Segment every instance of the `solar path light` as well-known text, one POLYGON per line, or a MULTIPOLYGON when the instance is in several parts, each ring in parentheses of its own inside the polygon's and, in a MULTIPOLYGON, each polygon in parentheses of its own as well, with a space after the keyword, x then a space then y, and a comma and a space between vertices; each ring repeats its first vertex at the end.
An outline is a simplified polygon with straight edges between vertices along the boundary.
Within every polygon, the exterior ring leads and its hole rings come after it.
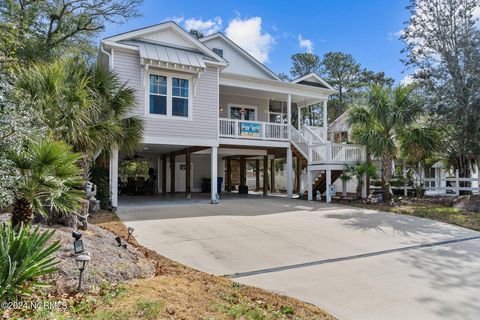
POLYGON ((80 255, 76 257, 77 268, 78 268, 80 272, 78 288, 78 291, 80 291, 82 286, 83 278, 83 273, 87 266, 89 261, 91 260, 91 257, 87 255, 80 255))

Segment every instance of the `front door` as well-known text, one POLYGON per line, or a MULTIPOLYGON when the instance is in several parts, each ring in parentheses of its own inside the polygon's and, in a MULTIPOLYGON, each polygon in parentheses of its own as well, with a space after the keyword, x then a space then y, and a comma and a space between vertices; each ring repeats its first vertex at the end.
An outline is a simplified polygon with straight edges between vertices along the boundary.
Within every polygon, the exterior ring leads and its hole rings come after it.
POLYGON ((230 109, 230 119, 246 120, 255 121, 256 121, 256 109, 252 107, 231 106, 230 109))

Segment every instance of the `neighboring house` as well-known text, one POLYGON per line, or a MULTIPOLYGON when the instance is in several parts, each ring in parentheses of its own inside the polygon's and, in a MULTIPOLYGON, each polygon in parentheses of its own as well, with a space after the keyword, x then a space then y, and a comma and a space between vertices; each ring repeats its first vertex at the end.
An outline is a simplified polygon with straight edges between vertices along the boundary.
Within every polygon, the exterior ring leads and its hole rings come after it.
MULTIPOLYGON (((415 168, 406 168, 406 170, 411 169, 416 173, 412 176, 415 184, 422 184, 425 191, 425 195, 437 196, 438 195, 454 195, 459 192, 454 188, 458 184, 460 188, 462 183, 457 183, 456 178, 456 174, 453 170, 444 167, 441 161, 429 166, 425 166, 420 164, 415 168)), ((347 123, 348 109, 328 126, 328 135, 331 141, 337 143, 341 143, 352 140, 352 132, 347 123)), ((480 193, 479 182, 480 173, 476 165, 472 167, 472 172, 470 177, 466 179, 459 178, 461 182, 469 179, 471 191, 475 193, 480 193)), ((346 184, 347 193, 354 193, 356 188, 356 182, 354 179, 346 184)), ((377 167, 379 177, 381 172, 381 160, 373 157, 372 162, 377 167)), ((402 166, 403 159, 397 159, 392 166, 395 168, 395 164, 402 166)), ((341 181, 335 181, 337 189, 342 187, 341 181)), ((409 190, 413 188, 409 188, 396 187, 399 189, 409 190)), ((406 171, 402 169, 402 173, 406 175, 406 171)))
MULTIPOLYGON (((137 106, 134 114, 144 119, 145 129, 142 150, 136 155, 149 161, 155 173, 155 188, 158 193, 175 192, 196 192, 201 190, 203 178, 208 177, 215 182, 219 176, 223 178, 225 190, 231 190, 236 187, 232 181, 238 172, 238 189, 241 194, 247 186, 245 161, 256 160, 264 166, 272 165, 275 158, 286 158, 287 167, 287 194, 291 197, 294 190, 300 193, 304 184, 310 200, 316 190, 324 192, 341 170, 345 163, 357 163, 365 158, 364 147, 355 145, 332 145, 327 140, 327 127, 326 116, 322 128, 311 128, 306 125, 300 125, 300 118, 292 119, 292 114, 299 114, 300 109, 315 104, 323 104, 325 115, 327 99, 334 91, 331 86, 314 73, 290 82, 283 82, 274 73, 221 33, 214 34, 198 40, 173 22, 167 22, 105 38, 101 41, 100 61, 110 66, 127 85, 135 89, 137 106), (293 171, 293 156, 298 164, 293 171)), ((120 149, 111 155, 110 175, 112 190, 112 205, 116 207, 118 202, 118 162, 125 158, 120 149)), ((275 186, 272 176, 268 177, 268 170, 263 182, 265 195, 269 184, 275 186)), ((217 185, 213 182, 211 190, 212 201, 217 200, 217 185)), ((328 202, 332 198, 327 194, 328 202)))

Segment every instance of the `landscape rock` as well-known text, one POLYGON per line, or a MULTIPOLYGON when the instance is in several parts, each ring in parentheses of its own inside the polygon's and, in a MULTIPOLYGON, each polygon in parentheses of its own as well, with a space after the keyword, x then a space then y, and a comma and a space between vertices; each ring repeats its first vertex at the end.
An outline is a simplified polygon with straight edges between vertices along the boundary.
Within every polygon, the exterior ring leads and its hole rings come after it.
MULTIPOLYGON (((85 254, 91 255, 91 259, 84 273, 84 288, 89 289, 95 286, 99 287, 106 282, 111 283, 115 283, 137 278, 147 278, 155 276, 155 265, 150 261, 145 258, 143 254, 128 244, 126 249, 118 246, 115 240, 116 235, 108 231, 94 225, 89 225, 89 229, 81 231, 85 254)), ((51 241, 59 240, 61 244, 61 248, 54 254, 61 262, 56 266, 59 270, 50 277, 57 291, 62 292, 68 292, 75 288, 78 284, 79 270, 77 269, 73 247, 72 228, 56 225, 54 226, 41 226, 42 230, 55 229, 55 233, 51 241)))

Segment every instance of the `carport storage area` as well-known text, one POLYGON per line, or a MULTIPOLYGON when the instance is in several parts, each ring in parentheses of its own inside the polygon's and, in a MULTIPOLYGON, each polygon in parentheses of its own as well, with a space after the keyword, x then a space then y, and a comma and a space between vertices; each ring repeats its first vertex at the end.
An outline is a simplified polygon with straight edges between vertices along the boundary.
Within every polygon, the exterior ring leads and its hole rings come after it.
MULTIPOLYGON (((143 144, 141 150, 132 155, 127 155, 117 151, 113 153, 110 164, 110 180, 113 207, 118 207, 118 197, 156 196, 160 199, 183 197, 189 199, 196 193, 209 193, 212 202, 216 202, 222 198, 221 192, 232 192, 246 194, 250 191, 261 192, 264 196, 277 192, 287 193, 288 177, 288 170, 282 163, 287 156, 289 144, 276 142, 271 147, 256 146, 240 146, 222 145, 218 147, 173 145, 143 144)), ((297 171, 295 175, 290 176, 291 186, 295 180, 295 192, 300 192, 300 182, 301 178, 300 161, 295 157, 297 171)))
POLYGON ((135 236, 141 243, 165 256, 203 271, 219 275, 229 275, 236 281, 276 291, 316 304, 342 319, 477 319, 480 312, 480 233, 446 224, 418 218, 322 203, 301 201, 275 197, 263 198, 224 199, 219 205, 210 205, 207 199, 161 202, 147 199, 136 203, 120 202, 119 216, 127 225, 135 227, 135 236))

